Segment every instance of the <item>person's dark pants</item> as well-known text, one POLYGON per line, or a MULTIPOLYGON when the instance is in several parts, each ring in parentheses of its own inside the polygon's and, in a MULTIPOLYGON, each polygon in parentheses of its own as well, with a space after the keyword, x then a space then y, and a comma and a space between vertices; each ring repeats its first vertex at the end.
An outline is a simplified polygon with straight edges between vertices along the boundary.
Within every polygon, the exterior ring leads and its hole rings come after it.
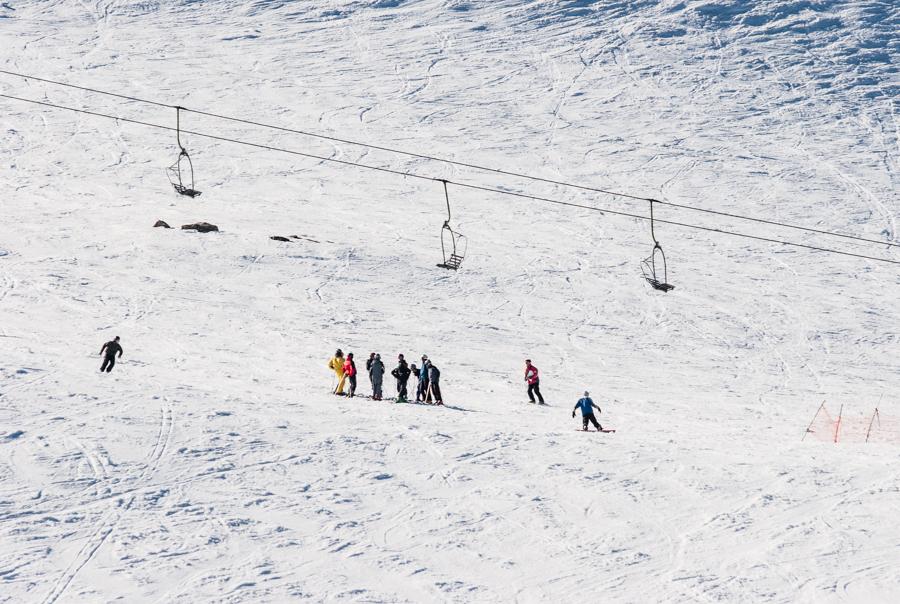
POLYGON ((432 396, 434 402, 442 404, 442 397, 438 381, 431 380, 429 388, 430 386, 432 396))
POLYGON ((100 370, 102 372, 111 372, 114 366, 116 361, 114 356, 105 357, 100 370))
POLYGON ((538 399, 541 404, 544 404, 544 400, 540 392, 539 385, 539 380, 533 383, 528 385, 528 395, 529 399, 533 404, 535 401, 534 395, 537 395, 538 399))
POLYGON ((427 396, 428 382, 429 381, 420 379, 419 382, 417 392, 417 401, 425 401, 427 396))
POLYGON ((354 397, 357 384, 357 377, 354 375, 349 376, 349 385, 350 383, 348 397, 354 397))
POLYGON ((398 398, 406 400, 408 395, 407 390, 407 380, 402 380, 398 379, 397 384, 398 398))
POLYGON ((583 430, 587 431, 589 422, 591 422, 598 431, 602 430, 602 426, 598 422, 593 413, 583 416, 583 430))
POLYGON ((383 396, 382 387, 382 377, 376 377, 372 379, 373 389, 373 398, 377 400, 381 400, 383 396))

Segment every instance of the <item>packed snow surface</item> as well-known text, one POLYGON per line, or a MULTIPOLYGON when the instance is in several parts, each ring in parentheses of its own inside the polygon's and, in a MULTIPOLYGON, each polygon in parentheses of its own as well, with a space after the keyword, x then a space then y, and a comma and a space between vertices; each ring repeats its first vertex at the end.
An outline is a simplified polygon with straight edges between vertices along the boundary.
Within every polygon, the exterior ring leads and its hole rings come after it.
MULTIPOLYGON (((281 602, 294 600, 384 602, 898 602, 900 593, 900 439, 887 435, 864 444, 861 431, 877 405, 886 420, 898 416, 900 281, 895 265, 657 224, 675 291, 655 293, 640 276, 639 263, 653 248, 648 224, 640 220, 450 186, 454 225, 470 238, 469 253, 459 273, 437 269, 445 207, 441 185, 187 135, 201 197, 176 196, 163 171, 178 155, 174 133, 0 98, 0 602, 281 602), (327 360, 338 346, 363 358, 380 351, 390 369, 398 351, 415 360, 427 353, 441 369, 446 407, 334 398, 327 360), (587 389, 615 434, 582 433, 569 411, 587 389), (847 418, 842 438, 801 438, 823 400, 830 416, 847 418), (525 404, 524 358, 540 367, 547 408, 525 404), (111 374, 99 375, 100 345, 120 334, 125 355, 111 374), (220 233, 198 234, 177 227, 198 220, 218 224, 220 233), (176 229, 150 228, 160 218, 176 229)), ((0 69, 255 120, 699 207, 895 242, 898 224, 900 6, 893 0, 478 1, 474 0, 77 2, 8 0, 0 5, 0 69)), ((186 113, 187 130, 646 216, 646 203, 186 113)), ((174 110, 2 74, 0 93, 172 126, 174 110)), ((658 218, 899 260, 893 248, 658 206, 658 218)))

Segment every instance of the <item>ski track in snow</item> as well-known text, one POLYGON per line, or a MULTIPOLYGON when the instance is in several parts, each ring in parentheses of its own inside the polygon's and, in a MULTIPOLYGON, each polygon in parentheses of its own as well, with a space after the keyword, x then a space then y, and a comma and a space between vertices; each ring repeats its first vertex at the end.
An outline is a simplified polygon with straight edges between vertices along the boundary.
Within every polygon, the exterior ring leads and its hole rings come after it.
MULTIPOLYGON (((384 602, 894 602, 900 592, 898 443, 835 445, 799 439, 821 401, 861 418, 875 407, 896 418, 899 281, 895 267, 658 225, 675 291, 655 295, 640 278, 639 262, 653 248, 647 223, 450 187, 454 224, 470 238, 469 255, 459 273, 437 272, 445 200, 440 185, 371 173, 186 135, 202 197, 178 199, 163 174, 178 154, 172 134, 0 100, 0 170, 4 215, 0 235, 0 602, 384 602), (338 346, 363 360, 369 350, 437 360, 447 407, 336 399, 326 360, 338 346), (581 433, 570 407, 587 387, 616 434, 581 433), (530 356, 540 368, 548 408, 525 404, 521 362, 530 356), (121 334, 125 354, 111 374, 99 375, 99 346, 121 334), (222 230, 204 236, 177 228, 202 219, 222 230), (150 228, 160 218, 176 228, 150 228)), ((887 1, 462 2, 448 0, 148 2, 23 1, 0 3, 4 68, 191 107, 698 206, 894 242, 900 147, 896 32, 900 9, 887 1)), ((644 214, 644 204, 188 114, 182 127, 321 155, 644 214)), ((169 124, 171 111, 0 75, 0 92, 169 124)), ((895 258, 897 252, 664 207, 659 217, 895 258)))

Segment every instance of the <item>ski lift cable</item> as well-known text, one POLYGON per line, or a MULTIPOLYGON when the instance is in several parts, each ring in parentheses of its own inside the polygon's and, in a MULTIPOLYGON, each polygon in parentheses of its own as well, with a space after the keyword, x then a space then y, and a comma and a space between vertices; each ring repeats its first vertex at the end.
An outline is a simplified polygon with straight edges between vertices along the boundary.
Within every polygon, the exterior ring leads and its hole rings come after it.
MULTIPOLYGON (((349 166, 432 182, 442 182, 442 179, 406 171, 365 164, 288 149, 195 131, 182 130, 182 133, 209 139, 289 154, 341 165, 349 166)), ((891 264, 900 265, 900 260, 894 260, 773 238, 753 235, 717 228, 669 220, 654 218, 655 222, 690 229, 716 233, 771 243, 891 264)), ((534 195, 462 182, 446 180, 447 183, 463 188, 587 210, 646 221, 651 219, 647 216, 534 195)), ((174 127, 137 120, 104 113, 9 95, 0 93, 0 97, 32 104, 75 112, 168 131, 175 131, 174 127)))
POLYGON ((163 103, 151 100, 102 90, 0 69, 0 73, 127 100, 168 108, 179 108, 184 111, 219 119, 275 130, 402 155, 414 158, 440 162, 466 168, 513 177, 520 178, 638 201, 652 201, 658 204, 683 210, 716 215, 729 218, 792 229, 801 231, 890 247, 900 247, 900 243, 867 238, 840 232, 795 225, 782 222, 682 204, 576 183, 521 173, 389 147, 362 142, 305 130, 295 129, 237 117, 163 103))
MULTIPOLYGON (((794 247, 883 262, 891 264, 900 264, 900 261, 882 258, 805 244, 779 239, 753 235, 713 227, 709 227, 676 221, 654 218, 654 222, 679 227, 740 237, 764 242, 780 244, 794 247)), ((532 200, 555 204, 648 221, 650 217, 611 209, 592 206, 498 189, 465 183, 449 181, 450 183, 460 187, 488 192, 514 196, 532 200)))

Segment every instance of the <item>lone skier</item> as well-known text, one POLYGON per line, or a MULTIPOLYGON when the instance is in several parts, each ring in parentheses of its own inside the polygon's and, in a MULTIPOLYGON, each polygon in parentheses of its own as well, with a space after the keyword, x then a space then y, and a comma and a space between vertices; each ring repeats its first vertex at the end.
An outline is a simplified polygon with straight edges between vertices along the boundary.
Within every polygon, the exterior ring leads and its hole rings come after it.
POLYGON ((328 363, 328 367, 334 371, 337 378, 337 385, 333 393, 341 396, 345 395, 343 391, 346 379, 344 372, 344 357, 341 349, 337 349, 336 353, 328 363))
POLYGON ((349 391, 347 396, 350 398, 354 397, 357 384, 357 371, 353 357, 353 352, 347 353, 347 355, 343 367, 343 374, 349 378, 349 391))
POLYGON ((539 386, 539 373, 537 367, 532 364, 530 359, 526 359, 525 376, 525 380, 528 385, 527 393, 531 403, 535 403, 535 396, 536 394, 541 405, 546 404, 541 394, 539 386))
POLYGON ((397 391, 398 393, 397 402, 407 402, 407 382, 410 376, 411 371, 405 359, 403 354, 398 354, 398 366, 391 371, 391 375, 397 380, 397 391))
POLYGON ((592 399, 589 396, 589 392, 585 390, 583 398, 579 399, 572 411, 572 416, 574 419, 576 410, 580 407, 583 421, 583 431, 588 431, 588 426, 589 422, 593 424, 595 428, 598 432, 604 430, 598 422, 593 412, 593 408, 597 410, 598 414, 601 413, 601 409, 593 403, 592 399))
POLYGON ((115 336, 114 340, 106 342, 101 349, 100 354, 105 356, 100 371, 108 373, 111 372, 116 362, 116 354, 120 359, 124 351, 119 343, 120 338, 119 336, 115 336))
POLYGON ((375 354, 375 356, 372 360, 369 372, 373 390, 373 400, 382 400, 383 396, 382 388, 383 384, 383 378, 385 370, 385 366, 380 357, 380 354, 375 354))

